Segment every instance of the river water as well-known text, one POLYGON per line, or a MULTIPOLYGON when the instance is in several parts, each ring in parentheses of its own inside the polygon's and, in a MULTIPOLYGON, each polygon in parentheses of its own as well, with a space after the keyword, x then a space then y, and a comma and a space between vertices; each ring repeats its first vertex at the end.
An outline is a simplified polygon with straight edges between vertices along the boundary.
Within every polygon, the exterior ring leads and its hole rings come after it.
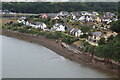
POLYGON ((2 71, 2 77, 5 78, 110 78, 111 76, 103 72, 102 72, 89 68, 89 66, 83 66, 83 65, 67 59, 44 47, 43 46, 32 43, 17 39, 4 36, 2 36, 2 71))

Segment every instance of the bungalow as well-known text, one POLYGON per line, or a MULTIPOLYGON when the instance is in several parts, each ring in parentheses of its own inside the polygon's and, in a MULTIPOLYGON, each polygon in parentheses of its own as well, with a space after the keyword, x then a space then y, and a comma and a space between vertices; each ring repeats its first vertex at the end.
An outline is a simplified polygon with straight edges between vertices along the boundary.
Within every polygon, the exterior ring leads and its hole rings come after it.
POLYGON ((65 30, 65 28, 66 26, 62 24, 57 23, 54 25, 53 26, 51 29, 51 31, 60 31, 64 32, 65 30))

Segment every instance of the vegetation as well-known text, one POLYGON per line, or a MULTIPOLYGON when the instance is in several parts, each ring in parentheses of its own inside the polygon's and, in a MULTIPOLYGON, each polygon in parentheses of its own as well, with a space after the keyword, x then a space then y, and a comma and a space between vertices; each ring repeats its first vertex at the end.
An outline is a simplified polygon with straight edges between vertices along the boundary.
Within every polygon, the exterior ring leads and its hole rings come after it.
POLYGON ((100 46, 101 45, 106 43, 105 38, 101 38, 98 42, 100 46))
POLYGON ((86 2, 76 2, 78 3, 74 2, 63 2, 59 3, 51 2, 28 2, 30 3, 26 2, 3 2, 2 5, 2 9, 5 10, 7 9, 8 10, 15 12, 30 13, 39 13, 37 14, 42 13, 49 13, 54 12, 67 11, 71 12, 72 11, 82 11, 80 10, 85 11, 83 10, 90 11, 110 11, 114 12, 117 11, 117 2, 88 2, 90 3, 86 2))
POLYGON ((113 40, 111 40, 106 44, 99 45, 98 48, 97 46, 95 50, 94 48, 94 52, 96 56, 102 57, 108 59, 112 59, 116 61, 120 61, 120 55, 119 57, 120 53, 120 35, 116 36, 113 40))
MULTIPOLYGON (((112 30, 118 33, 118 35, 114 37, 115 36, 110 36, 106 42, 104 38, 101 38, 101 40, 99 42, 100 45, 97 47, 92 49, 94 54, 94 55, 105 58, 106 59, 112 59, 116 61, 120 61, 120 30, 119 32, 120 28, 120 20, 117 21, 112 23, 111 28, 112 30)), ((89 51, 88 49, 87 51, 89 51)))
POLYGON ((112 23, 111 22, 111 27, 112 25, 111 30, 112 30, 118 33, 120 33, 120 20, 117 21, 112 23))

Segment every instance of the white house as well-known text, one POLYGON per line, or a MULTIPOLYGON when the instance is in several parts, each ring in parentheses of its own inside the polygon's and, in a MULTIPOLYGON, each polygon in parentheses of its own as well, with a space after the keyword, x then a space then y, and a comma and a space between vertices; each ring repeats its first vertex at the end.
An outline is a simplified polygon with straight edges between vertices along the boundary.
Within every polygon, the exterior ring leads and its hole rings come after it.
POLYGON ((84 15, 91 15, 91 13, 86 11, 81 11, 81 14, 84 15))
POLYGON ((41 22, 34 22, 36 23, 31 23, 30 26, 32 26, 34 28, 38 28, 43 29, 43 30, 47 28, 47 25, 45 23, 41 22))
POLYGON ((104 22, 108 24, 113 21, 109 18, 105 17, 102 19, 102 22, 104 22))
POLYGON ((63 16, 67 17, 69 14, 67 11, 62 11, 58 13, 58 16, 63 16))
POLYGON ((88 37, 89 41, 96 42, 100 40, 102 35, 102 32, 98 31, 94 32, 93 32, 91 36, 88 37))
POLYGON ((57 23, 54 25, 53 26, 51 29, 51 31, 63 31, 61 32, 65 31, 65 25, 57 23))
POLYGON ((98 16, 100 14, 97 12, 91 12, 91 16, 92 15, 98 16))
POLYGON ((85 16, 82 16, 78 19, 81 21, 85 20, 86 19, 85 16))
POLYGON ((79 12, 71 12, 70 15, 71 20, 77 20, 75 19, 80 18, 80 16, 81 16, 79 12))
POLYGON ((69 34, 75 36, 76 37, 80 37, 78 36, 83 35, 83 32, 79 29, 77 28, 67 27, 67 32, 68 30, 69 34))
POLYGON ((31 23, 27 21, 26 20, 26 25, 29 26, 31 26, 31 23))
POLYGON ((22 23, 26 22, 22 19, 18 19, 18 21, 17 19, 18 23, 22 23))
POLYGON ((18 23, 21 23, 25 24, 26 22, 25 21, 26 17, 22 17, 16 21, 18 21, 18 23))
POLYGON ((82 16, 78 19, 81 21, 85 20, 89 22, 91 18, 89 17, 91 16, 86 15, 84 16, 82 16))

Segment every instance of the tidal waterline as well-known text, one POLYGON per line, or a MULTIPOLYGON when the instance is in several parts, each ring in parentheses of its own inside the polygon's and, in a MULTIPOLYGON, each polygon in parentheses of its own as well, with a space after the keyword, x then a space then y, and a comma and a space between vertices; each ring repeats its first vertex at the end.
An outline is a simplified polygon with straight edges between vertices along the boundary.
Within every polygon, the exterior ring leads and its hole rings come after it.
POLYGON ((10 37, 2 36, 2 50, 3 56, 2 54, 3 59, 2 68, 3 66, 2 73, 4 78, 110 78, 111 76, 105 73, 97 71, 97 70, 89 68, 89 66, 83 66, 83 65, 67 59, 44 47, 43 46, 28 42, 21 40, 15 39, 10 37))

